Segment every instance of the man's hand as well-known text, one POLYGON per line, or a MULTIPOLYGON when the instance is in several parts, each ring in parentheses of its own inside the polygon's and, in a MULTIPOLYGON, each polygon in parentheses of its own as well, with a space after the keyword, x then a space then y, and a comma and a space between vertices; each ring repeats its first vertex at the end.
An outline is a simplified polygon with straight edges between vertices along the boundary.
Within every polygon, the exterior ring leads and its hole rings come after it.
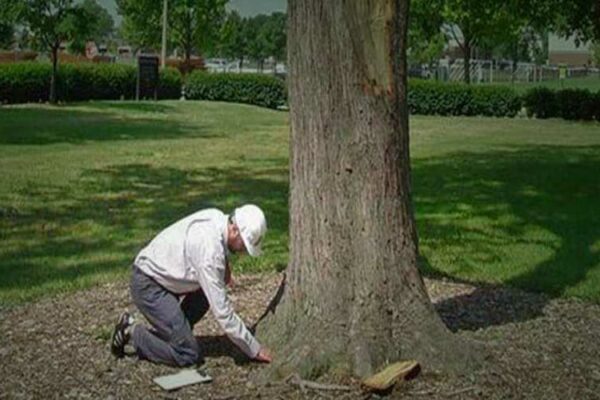
POLYGON ((271 363, 272 361, 272 355, 271 357, 270 352, 267 348, 263 347, 262 347, 259 352, 255 358, 256 361, 267 363, 271 363))

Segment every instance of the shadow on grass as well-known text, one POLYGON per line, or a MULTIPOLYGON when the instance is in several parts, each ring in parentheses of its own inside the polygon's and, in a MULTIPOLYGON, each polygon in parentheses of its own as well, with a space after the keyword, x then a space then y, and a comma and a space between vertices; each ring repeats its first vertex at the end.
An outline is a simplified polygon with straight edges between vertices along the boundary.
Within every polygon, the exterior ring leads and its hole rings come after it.
MULTIPOLYGON (((269 233, 264 245, 267 253, 276 239, 287 236, 288 222, 287 204, 288 194, 287 173, 287 160, 271 160, 271 162, 261 161, 261 168, 185 170, 137 164, 123 165, 86 172, 78 185, 71 188, 37 188, 28 194, 38 197, 45 206, 25 211, 16 210, 0 217, 0 271, 0 299, 3 291, 26 291, 36 287, 57 283, 68 286, 86 276, 126 269, 139 250, 163 228, 188 214, 203 208, 216 207, 226 212, 245 202, 252 202, 262 206, 269 222, 269 233)), ((272 262, 267 255, 261 262, 272 262)))
POLYGON ((174 106, 160 102, 144 102, 124 101, 122 102, 100 101, 98 102, 89 102, 77 104, 77 106, 83 106, 83 107, 96 109, 102 111, 102 110, 111 111, 117 110, 128 111, 152 113, 161 113, 174 112, 177 110, 174 106))
MULTIPOLYGON (((581 296, 599 301, 597 290, 586 283, 586 276, 600 265, 600 254, 595 247, 600 239, 600 216, 597 205, 600 189, 597 173, 600 165, 600 147, 567 147, 532 146, 484 153, 459 153, 413 161, 414 194, 421 243, 431 264, 421 267, 425 274, 476 281, 481 269, 481 281, 492 281, 557 296, 580 285, 587 291, 581 296), (453 248, 446 258, 437 256, 453 248)), ((238 168, 184 169, 132 164, 87 171, 72 188, 36 187, 26 194, 40 199, 45 205, 37 209, 4 211, 0 216, 0 297, 5 290, 28 290, 54 281, 70 285, 83 276, 126 268, 140 248, 160 230, 183 216, 202 208, 217 207, 226 212, 247 201, 263 206, 269 222, 269 233, 265 245, 266 263, 275 264, 268 254, 279 251, 284 259, 288 224, 288 204, 287 159, 272 159, 238 168)), ((541 313, 544 300, 533 302, 526 309, 514 304, 499 314, 492 304, 510 304, 513 294, 481 290, 473 294, 443 301, 436 306, 452 329, 470 329, 532 318, 541 313)))
MULTIPOLYGON (((503 151, 492 151, 484 153, 455 153, 436 158, 413 161, 413 187, 420 241, 428 259, 420 266, 425 275, 479 283, 491 282, 559 296, 565 293, 600 302, 600 292, 586 278, 600 267, 600 215, 598 207, 600 196, 600 146, 574 147, 532 146, 503 151)), ((528 303, 522 307, 514 301, 514 293, 496 289, 482 288, 474 293, 442 301, 436 306, 452 329, 472 329, 528 319, 540 314, 544 304, 544 299, 520 299, 528 303)))
POLYGON ((196 125, 190 126, 176 119, 154 118, 150 115, 140 114, 133 116, 129 114, 121 114, 114 112, 119 110, 142 111, 146 113, 166 113, 171 110, 173 106, 163 104, 133 103, 87 103, 74 108, 6 108, 1 111, 0 132, 0 144, 39 145, 62 143, 79 144, 89 141, 135 140, 144 139, 169 139, 181 137, 208 138, 218 137, 206 127, 196 125))

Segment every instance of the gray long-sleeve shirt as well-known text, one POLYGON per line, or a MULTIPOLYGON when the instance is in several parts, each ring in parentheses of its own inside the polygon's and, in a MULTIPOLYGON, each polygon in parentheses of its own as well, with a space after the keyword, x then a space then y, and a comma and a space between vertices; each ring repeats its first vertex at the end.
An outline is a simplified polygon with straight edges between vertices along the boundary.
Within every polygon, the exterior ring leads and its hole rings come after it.
POLYGON ((200 288, 204 291, 216 320, 230 339, 247 355, 252 358, 256 357, 260 349, 260 344, 249 331, 242 320, 234 311, 227 294, 225 282, 225 272, 227 261, 227 215, 216 209, 208 209, 197 212, 178 221, 159 233, 136 257, 135 264, 145 273, 171 292, 179 294, 194 291, 200 288))

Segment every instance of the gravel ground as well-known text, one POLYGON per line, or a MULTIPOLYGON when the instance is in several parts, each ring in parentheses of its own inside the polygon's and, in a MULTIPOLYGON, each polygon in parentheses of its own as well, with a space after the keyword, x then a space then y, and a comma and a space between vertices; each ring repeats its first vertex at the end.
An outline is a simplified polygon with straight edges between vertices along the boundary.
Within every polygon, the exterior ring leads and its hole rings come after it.
MULTIPOLYGON (((116 317, 125 309, 132 309, 126 283, 122 282, 0 311, 0 399, 59 398, 128 399, 145 398, 230 400, 246 398, 283 399, 358 399, 379 398, 362 392, 356 381, 333 382, 324 377, 323 382, 347 385, 352 389, 346 392, 305 389, 286 383, 274 383, 266 386, 254 384, 248 376, 261 365, 248 362, 221 334, 210 314, 194 328, 205 352, 205 369, 215 378, 212 383, 187 387, 173 392, 164 392, 151 381, 156 376, 177 372, 171 368, 138 361, 132 357, 117 361, 110 355, 109 340, 116 317)), ((480 287, 440 280, 426 280, 430 295, 446 324, 459 335, 487 343, 491 355, 482 371, 459 378, 422 374, 415 379, 397 386, 387 397, 391 398, 456 399, 600 399, 600 305, 571 300, 557 300, 512 289, 493 287, 480 287)), ((275 274, 238 276, 231 295, 238 311, 247 322, 254 322, 261 314, 277 287, 279 277, 275 274)))

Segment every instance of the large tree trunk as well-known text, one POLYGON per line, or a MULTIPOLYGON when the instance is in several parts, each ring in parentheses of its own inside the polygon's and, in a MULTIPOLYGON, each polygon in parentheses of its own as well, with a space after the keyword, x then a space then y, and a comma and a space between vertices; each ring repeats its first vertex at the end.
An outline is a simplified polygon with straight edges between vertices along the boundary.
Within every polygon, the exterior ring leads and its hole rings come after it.
POLYGON ((275 356, 274 370, 281 377, 292 371, 313 377, 327 371, 366 376, 386 363, 415 357, 425 368, 457 370, 470 355, 469 350, 458 346, 455 337, 447 330, 431 305, 417 266, 417 238, 411 202, 407 106, 406 101, 406 37, 408 0, 352 0, 341 2, 314 0, 288 0, 289 34, 288 52, 291 136, 290 257, 286 287, 280 305, 259 327, 259 339, 272 349, 275 356))

